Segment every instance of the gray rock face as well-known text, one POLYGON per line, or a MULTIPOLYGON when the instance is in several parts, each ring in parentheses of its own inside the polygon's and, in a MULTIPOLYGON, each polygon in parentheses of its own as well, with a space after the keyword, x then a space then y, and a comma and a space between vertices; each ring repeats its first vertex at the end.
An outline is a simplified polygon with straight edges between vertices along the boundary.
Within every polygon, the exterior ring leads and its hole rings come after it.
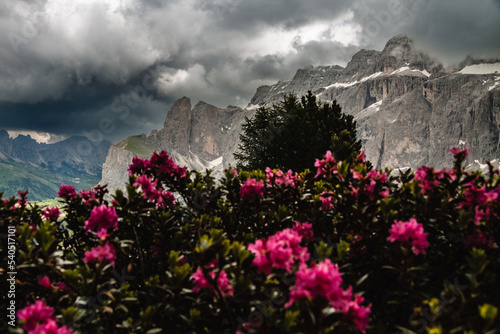
POLYGON ((163 129, 152 131, 149 136, 134 136, 112 146, 109 151, 106 161, 103 166, 103 176, 100 184, 107 184, 109 189, 123 189, 128 177, 127 169, 134 156, 148 157, 153 151, 166 150, 176 163, 182 166, 186 166, 191 170, 203 171, 207 169, 213 170, 216 176, 220 176, 223 169, 236 165, 233 155, 237 148, 241 127, 244 122, 244 117, 252 115, 254 111, 232 106, 225 108, 219 108, 203 102, 199 102, 192 108, 190 98, 184 97, 175 102, 167 114, 163 129))
POLYGON ((112 145, 109 150, 106 160, 102 167, 102 179, 101 184, 107 184, 109 189, 112 191, 116 189, 120 189, 124 190, 125 184, 128 180, 128 173, 127 169, 133 158, 136 154, 122 147, 112 145))
MULTIPOLYGON (((470 162, 477 160, 479 164, 500 157, 500 60, 488 60, 486 64, 478 60, 468 59, 455 68, 444 69, 440 63, 416 49, 411 39, 405 36, 397 36, 389 40, 382 51, 362 50, 355 54, 345 68, 338 66, 323 66, 300 69, 292 79, 267 86, 259 87, 245 110, 236 107, 218 108, 201 102, 192 108, 189 98, 184 97, 177 101, 167 115, 163 129, 153 132, 146 139, 148 147, 158 150, 167 149, 178 163, 200 170, 211 168, 218 170, 235 164, 233 154, 237 151, 239 136, 245 116, 251 117, 258 106, 276 104, 287 92, 301 96, 310 90, 323 102, 337 101, 345 113, 353 115, 358 123, 358 135, 362 141, 368 159, 378 168, 418 167, 424 164, 438 168, 450 166, 452 158, 448 150, 454 147, 468 147, 471 154, 470 162)), ((131 156, 125 152, 119 153, 114 149, 107 158, 125 161, 131 156)), ((114 180, 104 177, 108 173, 103 172, 103 183, 117 184, 114 180)), ((106 162, 105 169, 111 166, 118 168, 115 164, 106 162)))

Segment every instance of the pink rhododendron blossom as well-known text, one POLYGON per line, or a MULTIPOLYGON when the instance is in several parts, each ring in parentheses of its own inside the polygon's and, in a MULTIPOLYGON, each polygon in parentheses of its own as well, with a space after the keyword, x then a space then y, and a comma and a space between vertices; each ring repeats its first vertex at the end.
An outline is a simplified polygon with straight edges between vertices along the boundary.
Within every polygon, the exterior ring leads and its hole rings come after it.
POLYGON ((254 265, 258 267, 258 273, 263 272, 267 275, 271 273, 271 262, 268 257, 268 250, 266 247, 266 241, 262 239, 258 239, 255 243, 248 245, 248 250, 252 252, 255 256, 253 262, 254 265))
POLYGON ((361 150, 363 151, 358 155, 356 159, 361 161, 362 162, 366 162, 366 157, 365 150, 361 150))
POLYGON ((326 211, 329 211, 333 209, 333 197, 331 196, 332 192, 330 191, 325 191, 320 195, 320 199, 322 203, 322 209, 326 211))
POLYGON ((55 319, 52 318, 47 320, 48 321, 39 325, 34 329, 30 331, 28 331, 28 334, 71 334, 73 333, 72 329, 65 327, 67 326, 58 327, 58 326, 55 319))
POLYGON ((82 189, 80 192, 80 194, 82 198, 83 203, 87 205, 92 205, 92 202, 96 201, 97 203, 97 199, 95 194, 93 190, 91 189, 90 189, 87 191, 86 191, 82 189))
POLYGON ((417 168, 414 178, 416 181, 420 181, 419 186, 421 188, 422 188, 421 192, 423 195, 431 191, 432 191, 439 186, 439 182, 436 178, 437 175, 435 173, 433 168, 432 168, 424 166, 417 168))
POLYGON ((114 249, 112 245, 107 242, 104 246, 98 246, 94 247, 91 251, 86 251, 84 261, 88 263, 89 262, 96 262, 101 263, 105 260, 106 260, 114 266, 114 262, 116 258, 115 250, 114 249))
MULTIPOLYGON (((314 166, 317 167, 317 172, 315 176, 316 178, 320 176, 323 176, 329 173, 330 169, 336 164, 336 161, 332 154, 332 153, 329 149, 324 156, 324 159, 320 160, 321 159, 316 159, 314 166)), ((337 173, 336 169, 335 171, 334 169, 334 173, 337 173)))
POLYGON ((463 159, 464 159, 470 155, 470 154, 467 149, 468 148, 462 149, 456 147, 451 149, 450 148, 449 152, 454 155, 455 159, 456 159, 459 157, 463 157, 463 159))
POLYGON ((374 169, 371 169, 366 175, 366 179, 369 179, 378 181, 384 183, 388 182, 388 177, 386 172, 380 172, 374 169))
POLYGON ((313 231, 312 228, 312 224, 311 224, 307 222, 301 223, 297 220, 296 222, 292 229, 298 233, 302 238, 304 240, 310 241, 314 239, 313 231))
POLYGON ((388 197, 390 194, 389 188, 387 188, 385 189, 378 194, 384 198, 388 197))
POLYGON ((177 202, 176 201, 175 197, 172 192, 168 191, 162 191, 160 192, 160 196, 158 199, 157 206, 160 207, 166 207, 172 205, 173 205, 177 202))
POLYGON ((54 309, 48 306, 41 300, 37 300, 35 303, 27 306, 23 309, 19 310, 17 313, 18 318, 23 325, 23 328, 28 331, 34 330, 37 325, 45 322, 53 316, 54 309))
POLYGON ((136 186, 140 186, 143 193, 144 198, 152 202, 157 202, 161 195, 161 189, 160 192, 157 188, 157 182, 156 180, 152 181, 147 175, 140 175, 136 180, 133 185, 136 186))
MULTIPOLYGON (((207 288, 214 293, 216 293, 216 289, 206 278, 203 273, 203 271, 199 266, 196 271, 192 276, 194 284, 195 285, 193 289, 194 292, 198 292, 202 289, 207 288)), ((232 286, 229 282, 227 274, 223 269, 219 274, 217 278, 217 284, 222 294, 232 296, 234 291, 232 286)), ((217 274, 214 270, 208 274, 213 279, 215 279, 217 274)))
POLYGON ((417 222, 416 218, 411 218, 409 222, 396 221, 391 227, 390 232, 390 236, 386 239, 391 242, 399 241, 400 242, 405 243, 411 240, 413 252, 417 255, 421 253, 426 254, 425 250, 429 245, 427 241, 427 237, 428 233, 424 233, 423 225, 417 222))
POLYGON ((58 289, 62 291, 70 291, 70 288, 63 282, 58 282, 55 284, 58 289))
POLYGON ((306 248, 301 246, 302 237, 297 230, 291 229, 285 229, 278 232, 266 240, 262 239, 256 240, 255 244, 249 244, 248 249, 256 255, 252 263, 259 268, 258 271, 268 274, 271 272, 271 267, 278 269, 284 269, 290 272, 293 266, 296 262, 303 263, 309 259, 310 255, 306 248))
POLYGON ((142 158, 135 156, 132 160, 132 164, 129 165, 128 171, 130 175, 137 174, 141 174, 145 172, 149 169, 150 165, 150 163, 148 159, 142 158))
POLYGON ((365 334, 366 328, 369 323, 369 315, 371 311, 371 304, 366 307, 359 305, 364 302, 364 298, 360 295, 356 295, 353 301, 349 301, 347 311, 345 312, 345 316, 346 320, 353 323, 355 330, 358 330, 365 334))
POLYGON ((297 173, 294 174, 291 169, 284 173, 280 170, 274 171, 270 168, 268 166, 265 170, 267 179, 267 182, 271 184, 275 184, 279 186, 288 186, 295 187, 295 183, 298 178, 297 173))
POLYGON ((353 180, 354 179, 363 179, 363 176, 361 175, 362 174, 354 170, 351 170, 353 180))
POLYGON ((60 214, 60 209, 57 207, 46 207, 43 212, 43 217, 44 215, 45 219, 52 221, 57 221, 61 213, 60 214))
POLYGON ((312 263, 310 267, 303 265, 296 273, 296 278, 295 286, 290 289, 290 299, 284 307, 289 307, 298 300, 303 299, 313 299, 317 297, 326 298, 334 308, 343 312, 347 310, 348 303, 351 299, 351 289, 343 290, 341 286, 342 282, 342 278, 337 265, 331 263, 330 259, 326 259, 318 264, 312 263))
POLYGON ((264 185, 263 180, 258 181, 253 178, 251 178, 246 180, 244 184, 242 185, 240 190, 241 196, 242 199, 247 200, 253 200, 257 198, 258 197, 264 197, 263 191, 264 185))
POLYGON ((68 201, 75 199, 76 199, 77 195, 76 191, 74 187, 70 185, 65 185, 63 183, 60 187, 57 196, 68 201))
POLYGON ((185 177, 187 168, 178 166, 168 154, 166 151, 162 151, 159 153, 155 153, 151 156, 150 163, 152 167, 156 168, 159 178, 167 177, 171 177, 175 179, 181 179, 185 177))
POLYGON ((48 277, 48 276, 44 275, 46 276, 44 276, 38 280, 38 284, 46 288, 47 289, 52 290, 53 288, 53 287, 48 277))
POLYGON ((113 228, 117 229, 118 219, 118 215, 117 215, 114 207, 109 207, 104 204, 101 205, 92 209, 89 219, 85 222, 84 229, 87 231, 91 230, 94 231, 101 231, 101 235, 102 233, 101 229, 113 228))

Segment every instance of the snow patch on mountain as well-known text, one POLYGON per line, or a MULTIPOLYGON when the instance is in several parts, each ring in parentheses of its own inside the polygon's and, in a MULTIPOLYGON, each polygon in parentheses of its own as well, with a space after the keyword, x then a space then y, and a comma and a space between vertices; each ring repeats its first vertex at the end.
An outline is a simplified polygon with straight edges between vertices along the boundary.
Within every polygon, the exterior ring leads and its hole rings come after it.
POLYGON ((491 74, 500 73, 500 62, 496 62, 498 63, 485 63, 473 65, 470 65, 465 67, 457 73, 466 74, 473 74, 478 75, 491 74))

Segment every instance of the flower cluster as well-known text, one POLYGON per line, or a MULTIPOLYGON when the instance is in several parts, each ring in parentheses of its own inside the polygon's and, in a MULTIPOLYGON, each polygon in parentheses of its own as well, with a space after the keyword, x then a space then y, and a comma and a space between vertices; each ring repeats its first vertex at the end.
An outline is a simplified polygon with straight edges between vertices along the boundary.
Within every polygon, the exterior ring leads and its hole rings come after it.
POLYGON ((292 170, 289 170, 285 173, 280 170, 274 171, 270 168, 268 166, 265 170, 267 179, 267 181, 270 185, 274 184, 278 186, 286 186, 295 187, 295 182, 296 182, 298 178, 297 173, 293 173, 292 170))
POLYGON ((425 233, 422 224, 418 223, 415 218, 411 218, 409 222, 395 221, 390 230, 390 236, 386 238, 388 241, 393 242, 398 241, 404 243, 408 242, 411 238, 413 252, 417 255, 421 253, 426 254, 425 250, 429 245, 427 241, 427 237, 428 233, 425 233))
POLYGON ((263 198, 264 196, 263 190, 264 186, 264 184, 263 180, 258 181, 254 178, 250 178, 245 181, 245 182, 241 187, 240 191, 241 197, 244 200, 254 200, 259 197, 263 198))
MULTIPOLYGON (((220 272, 212 271, 208 274, 212 280, 216 280, 218 288, 223 295, 233 296, 233 288, 228 279, 227 273, 223 270, 219 271, 220 272)), ((202 269, 199 266, 194 274, 191 276, 193 280, 194 284, 193 292, 198 292, 202 289, 207 288, 215 294, 216 293, 216 289, 214 285, 208 281, 204 274, 202 269)))
POLYGON ((74 187, 70 185, 66 185, 62 184, 60 187, 57 196, 67 201, 69 201, 73 200, 77 198, 77 194, 75 189, 74 187))
POLYGON ((57 207, 48 207, 44 209, 43 214, 44 218, 51 221, 57 221, 61 213, 59 208, 57 207))
POLYGON ((143 197, 149 201, 157 204, 158 207, 166 207, 164 206, 175 204, 175 197, 171 192, 165 191, 160 187, 159 189, 157 180, 152 180, 146 175, 140 175, 136 180, 133 185, 136 186, 140 186, 143 193, 143 197))
POLYGON ((322 205, 322 210, 329 211, 333 209, 334 196, 333 198, 332 193, 333 195, 332 191, 323 191, 320 196, 320 198, 322 205))
POLYGON ((114 207, 109 207, 104 204, 101 205, 92 209, 89 219, 85 223, 84 228, 87 232, 91 230, 97 232, 97 236, 103 239, 105 239, 108 228, 117 228, 118 222, 118 215, 117 215, 114 207))
POLYGON ((303 228, 302 225, 294 229, 290 229, 288 228, 278 232, 266 240, 264 239, 258 239, 254 244, 249 244, 248 249, 256 255, 252 263, 258 267, 258 272, 263 272, 270 275, 272 267, 279 269, 284 269, 291 273, 292 267, 297 260, 301 264, 309 259, 310 255, 305 247, 300 246, 303 236, 296 230, 309 229, 306 224, 303 228))
POLYGON ((498 204, 498 200, 500 196, 500 186, 494 189, 487 191, 485 184, 481 187, 477 187, 473 182, 467 184, 468 187, 464 195, 466 200, 457 206, 458 209, 469 207, 474 209, 474 221, 477 226, 482 222, 486 222, 492 220, 492 218, 497 217, 498 214, 495 213, 495 208, 498 204))
POLYGON ((153 175, 161 179, 166 177, 170 177, 178 180, 182 179, 186 177, 186 172, 187 168, 178 166, 173 160, 167 153, 166 151, 162 151, 159 153, 155 152, 150 159, 145 159, 137 157, 134 157, 130 166, 128 170, 130 175, 137 174, 145 174, 153 176, 153 175))
POLYGON ((101 263, 105 260, 106 260, 114 266, 114 262, 116 258, 116 254, 114 249, 112 245, 107 242, 104 246, 97 246, 91 249, 91 251, 86 251, 85 254, 84 261, 88 263, 89 262, 96 262, 101 263))
POLYGON ((53 317, 54 309, 48 306, 42 300, 38 300, 33 304, 29 305, 23 309, 19 310, 17 313, 18 318, 23 325, 23 329, 27 331, 28 334, 73 334, 73 330, 65 326, 59 327, 56 322, 56 319, 53 317))
POLYGON ((313 262, 310 266, 302 265, 296 273, 296 279, 295 286, 290 288, 290 299, 285 305, 285 307, 290 307, 296 302, 302 299, 307 299, 311 300, 316 298, 325 299, 328 301, 332 308, 343 313, 348 319, 354 323, 356 329, 364 333, 368 324, 371 305, 364 307, 360 305, 364 300, 361 296, 357 295, 352 301, 352 289, 350 286, 346 291, 342 287, 342 279, 341 274, 337 265, 332 263, 328 258, 317 264, 313 262))
POLYGON ((432 167, 423 166, 416 169, 415 176, 414 175, 415 180, 420 182, 419 186, 421 189, 421 194, 424 195, 431 192, 439 186, 442 181, 447 180, 452 180, 456 179, 456 176, 452 170, 443 169, 439 171, 435 171, 432 167))
POLYGON ((311 224, 307 222, 301 223, 298 221, 296 221, 295 225, 291 228, 301 236, 303 240, 308 241, 314 240, 314 236, 312 228, 312 224, 311 224))
POLYGON ((333 174, 338 174, 338 173, 335 167, 337 162, 332 154, 332 152, 328 150, 324 156, 324 159, 320 160, 321 159, 316 159, 314 166, 317 167, 317 172, 315 176, 317 178, 321 176, 325 177, 327 175, 331 172, 333 172, 333 174))
POLYGON ((82 198, 82 202, 87 205, 90 206, 94 203, 92 202, 97 202, 96 196, 93 190, 91 189, 90 189, 86 191, 83 188, 80 192, 80 194, 82 198))

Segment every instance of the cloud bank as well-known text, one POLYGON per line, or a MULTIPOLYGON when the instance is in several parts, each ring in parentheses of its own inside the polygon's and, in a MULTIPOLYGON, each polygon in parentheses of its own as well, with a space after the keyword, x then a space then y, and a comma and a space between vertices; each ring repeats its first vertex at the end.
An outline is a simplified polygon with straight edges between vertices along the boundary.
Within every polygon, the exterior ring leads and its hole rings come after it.
POLYGON ((413 38, 418 46, 447 64, 459 62, 470 54, 482 57, 500 56, 500 2, 496 0, 465 1, 389 0, 332 1, 328 0, 299 1, 295 0, 195 0, 173 1, 147 0, 47 0, 43 1, 3 0, 0 7, 0 128, 44 132, 65 136, 93 132, 114 141, 129 135, 161 127, 166 113, 173 101, 183 96, 189 96, 194 102, 201 100, 218 106, 233 105, 246 106, 258 86, 292 78, 297 69, 311 65, 345 65, 359 48, 382 50, 386 41, 397 34, 405 34, 413 38))

